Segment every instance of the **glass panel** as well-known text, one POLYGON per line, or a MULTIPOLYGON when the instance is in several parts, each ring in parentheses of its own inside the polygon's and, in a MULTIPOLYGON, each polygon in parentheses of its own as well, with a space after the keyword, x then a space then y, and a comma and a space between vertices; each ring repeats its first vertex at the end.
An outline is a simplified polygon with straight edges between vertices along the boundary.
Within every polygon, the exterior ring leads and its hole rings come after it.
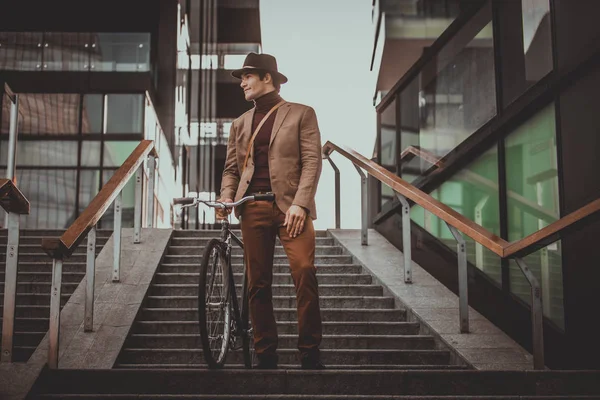
POLYGON ((79 212, 81 213, 88 206, 99 191, 100 177, 100 169, 96 170, 84 170, 80 171, 79 201, 79 212))
POLYGON ((42 59, 42 34, 34 32, 3 32, 0 37, 0 69, 9 70, 34 71, 41 71, 42 67, 41 63, 42 59))
POLYGON ((131 154, 135 148, 139 145, 140 141, 135 141, 131 142, 127 141, 109 141, 104 143, 104 150, 103 161, 105 167, 120 167, 131 154))
POLYGON ((100 162, 101 152, 100 150, 101 146, 101 142, 97 141, 83 141, 82 145, 81 166, 89 166, 93 167, 96 166, 100 166, 100 162))
POLYGON ((550 72, 553 67, 550 5, 549 0, 522 0, 523 30, 523 40, 525 60, 525 71, 527 87, 536 82, 550 72))
MULTIPOLYGON (((496 147, 486 152, 475 161, 448 180, 430 195, 496 235, 500 235, 498 172, 498 159, 496 147)), ((492 252, 483 247, 467 236, 463 235, 466 241, 468 261, 484 272, 500 285, 501 281, 501 259, 492 252)), ((420 207, 414 207, 411 211, 411 218, 455 252, 457 243, 444 221, 424 210, 420 207)))
MULTIPOLYGON (((122 228, 133 228, 134 222, 135 187, 135 179, 132 177, 123 189, 122 206, 122 228)), ((114 225, 114 201, 109 207, 100 222, 101 229, 113 229, 114 225)), ((115 170, 103 170, 103 185, 105 185, 114 174, 115 170)))
POLYGON ((2 104, 1 117, 0 115, 1 120, 0 133, 3 134, 9 134, 10 126, 10 111, 13 103, 6 93, 5 94, 3 90, 2 95, 2 104))
POLYGON ((97 71, 143 72, 150 71, 150 33, 96 33, 92 35, 92 54, 91 69, 97 71))
POLYGON ((80 94, 75 94, 28 93, 19 95, 19 110, 21 118, 19 122, 19 132, 25 134, 41 134, 74 135, 78 133, 78 129, 80 102, 80 94))
MULTIPOLYGON (((56 166, 77 166, 77 159, 78 145, 77 141, 59 141, 38 140, 34 141, 19 141, 17 144, 17 163, 18 167, 35 166, 47 166, 51 167, 56 166)), ((7 164, 7 150, 0 153, 0 164, 4 166, 7 164)), ((2 140, 1 149, 8 150, 8 141, 2 140)))
MULTIPOLYGON (((539 112, 509 135, 505 140, 506 154, 508 201, 508 218, 509 240, 515 241, 534 233, 559 219, 559 196, 555 112, 555 107, 552 103, 539 112)), ((563 318, 562 307, 562 264, 560 254, 560 244, 555 243, 525 258, 525 262, 536 275, 542 285, 543 300, 547 302, 550 308, 544 307, 545 315, 560 325, 563 318)), ((519 288, 523 283, 528 286, 521 272, 513 269, 511 273, 511 289, 517 295, 522 295, 519 288)), ((529 297, 523 297, 525 301, 530 302, 529 297)))
POLYGON ((0 32, 0 70, 15 70, 16 54, 16 39, 17 33, 11 32, 0 32))
POLYGON ((396 169, 396 139, 397 135, 396 120, 396 99, 381 113, 381 165, 393 171, 396 169))
POLYGON ((236 55, 228 54, 230 55, 225 55, 224 60, 224 68, 228 70, 231 70, 241 68, 245 59, 246 55, 236 55))
POLYGON ((82 121, 82 134, 91 133, 102 133, 103 117, 103 107, 104 95, 100 94, 86 94, 84 97, 82 121))
POLYGON ((44 69, 51 71, 84 71, 89 70, 89 55, 90 37, 89 33, 57 33, 49 32, 44 34, 44 69))
POLYGON ((30 202, 31 207, 30 214, 21 216, 21 229, 65 229, 73 223, 75 218, 76 170, 64 170, 42 169, 37 170, 17 169, 17 177, 19 187, 30 202))
POLYGON ((106 133, 143 133, 142 122, 143 124, 143 95, 139 94, 107 94, 107 108, 106 112, 107 126, 106 133))
POLYGON ((383 183, 381 183, 381 206, 385 205, 388 201, 392 201, 395 197, 395 193, 393 189, 383 183))
MULTIPOLYGON (((413 146, 428 154, 432 158, 439 159, 449 153, 496 114, 496 103, 493 36, 493 28, 491 20, 491 7, 488 3, 442 50, 401 93, 401 118, 402 152, 409 146, 413 146)), ((406 172, 411 180, 417 174, 422 175, 432 166, 424 161, 415 161, 406 165, 406 172)))

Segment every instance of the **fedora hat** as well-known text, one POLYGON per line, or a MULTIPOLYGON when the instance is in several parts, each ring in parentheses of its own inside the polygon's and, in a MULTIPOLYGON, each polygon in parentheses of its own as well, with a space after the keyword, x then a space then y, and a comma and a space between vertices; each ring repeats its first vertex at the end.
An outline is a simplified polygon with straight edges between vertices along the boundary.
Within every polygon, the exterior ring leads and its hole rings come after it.
POLYGON ((288 81, 287 77, 279 72, 278 71, 276 59, 273 55, 266 54, 249 53, 246 57, 242 68, 231 72, 232 76, 240 79, 243 73, 254 70, 262 70, 268 72, 273 76, 277 76, 280 83, 282 84, 288 81))

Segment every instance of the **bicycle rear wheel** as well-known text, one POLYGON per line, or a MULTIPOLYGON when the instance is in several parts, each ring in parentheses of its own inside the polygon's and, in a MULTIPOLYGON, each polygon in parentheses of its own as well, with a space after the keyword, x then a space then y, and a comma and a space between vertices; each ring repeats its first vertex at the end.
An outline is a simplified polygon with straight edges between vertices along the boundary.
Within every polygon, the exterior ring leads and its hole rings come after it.
POLYGON ((212 239, 205 249, 200 268, 198 299, 198 318, 203 354, 209 368, 220 368, 224 365, 230 343, 231 329, 231 313, 229 278, 231 269, 227 260, 223 243, 217 239, 212 239))

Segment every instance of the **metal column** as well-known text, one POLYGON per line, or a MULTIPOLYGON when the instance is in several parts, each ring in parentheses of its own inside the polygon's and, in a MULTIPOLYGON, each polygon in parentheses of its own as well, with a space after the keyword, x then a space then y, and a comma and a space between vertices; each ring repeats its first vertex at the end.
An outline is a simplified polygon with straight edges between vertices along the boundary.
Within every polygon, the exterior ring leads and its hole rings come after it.
POLYGON ((142 190, 143 166, 140 166, 136 173, 135 199, 134 212, 134 243, 136 244, 140 243, 141 239, 142 208, 143 195, 142 190))
POLYGON ((114 203, 115 207, 114 214, 114 230, 113 234, 114 238, 114 263, 112 281, 116 282, 120 281, 120 265, 121 253, 122 209, 122 190, 115 199, 114 203))
POLYGON ((15 213, 8 213, 8 240, 6 254, 5 272, 4 293, 3 313, 2 334, 2 347, 1 362, 11 362, 12 358, 15 312, 17 283, 18 265, 19 231, 20 215, 15 213))
POLYGON ((335 229, 341 229, 341 194, 340 175, 340 171, 330 157, 326 157, 332 167, 334 171, 335 177, 335 229))
POLYGON ((515 258, 515 260, 531 286, 531 301, 532 325, 534 368, 541 370, 545 368, 544 353, 543 320, 542 290, 537 279, 521 258, 515 258))
POLYGON ((467 262, 466 243, 460 232, 454 227, 448 224, 447 225, 457 242, 458 264, 459 303, 459 311, 460 333, 469 333, 468 297, 468 285, 467 262))
POLYGON ((85 307, 84 331, 89 332, 93 331, 94 300, 95 280, 95 269, 96 247, 96 226, 91 228, 88 234, 86 274, 86 278, 87 282, 86 286, 85 307))
POLYGON ((354 165, 356 169, 361 177, 361 222, 361 245, 368 245, 368 198, 367 177, 360 167, 354 165))
POLYGON ((147 164, 148 164, 148 177, 147 200, 147 227, 153 227, 154 213, 154 194, 155 178, 155 174, 156 160, 154 156, 149 156, 147 164))
POLYGON ((402 205, 402 220, 403 244, 404 266, 404 283, 412 283, 412 267, 411 244, 411 230, 410 207, 408 202, 405 197, 397 192, 395 192, 396 196, 402 205))
POLYGON ((50 305, 50 312, 49 329, 48 333, 49 337, 48 360, 49 368, 54 369, 58 368, 59 347, 60 325, 60 312, 61 292, 62 274, 63 260, 59 259, 53 259, 52 281, 50 305))

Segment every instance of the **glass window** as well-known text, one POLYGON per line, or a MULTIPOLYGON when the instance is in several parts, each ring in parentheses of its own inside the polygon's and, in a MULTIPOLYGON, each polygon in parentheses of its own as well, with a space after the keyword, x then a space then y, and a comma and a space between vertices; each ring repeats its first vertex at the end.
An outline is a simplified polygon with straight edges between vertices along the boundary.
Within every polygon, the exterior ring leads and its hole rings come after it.
POLYGON ((42 71, 42 57, 43 39, 41 33, 31 32, 3 32, 0 36, 0 70, 42 71))
MULTIPOLYGON (((555 107, 553 102, 521 125, 505 139, 506 155, 506 167, 508 198, 508 224, 510 241, 515 241, 534 233, 559 219, 559 199, 556 130, 555 107)), ((560 243, 554 243, 523 259, 541 282, 545 315, 561 326, 563 320, 562 273, 562 266, 560 250, 560 243)), ((525 278, 514 263, 511 269, 511 291, 527 302, 531 301, 528 294, 521 290, 524 285, 529 286, 525 278)))
POLYGON ((100 155, 101 141, 82 141, 81 165, 88 167, 100 167, 100 155))
MULTIPOLYGON (((77 141, 59 141, 37 140, 35 141, 18 141, 17 146, 17 163, 18 167, 36 166, 46 166, 50 167, 57 166, 77 166, 78 145, 77 141)), ((8 141, 3 140, 1 147, 3 150, 0 154, 0 164, 4 166, 7 165, 7 159, 8 141)))
POLYGON ((0 119, 1 119, 0 134, 8 134, 10 129, 9 130, 10 124, 10 112, 12 104, 11 100, 6 93, 5 94, 3 90, 2 99, 2 107, 0 119))
POLYGON ((224 68, 228 70, 232 70, 237 69, 242 67, 245 59, 246 55, 235 55, 229 54, 224 56, 224 68))
MULTIPOLYGON (((491 20, 491 7, 489 3, 441 50, 442 51, 425 66, 422 71, 401 93, 401 130, 403 151, 409 146, 417 147, 432 158, 439 159, 450 152, 496 114, 496 102, 493 37, 493 28, 491 20)), ((411 178, 429 169, 429 165, 421 161, 413 161, 405 171, 411 178)))
POLYGON ((523 41, 525 60, 525 72, 528 87, 549 73, 553 67, 551 24, 551 19, 550 4, 549 0, 522 0, 522 8, 523 41))
POLYGON ((73 223, 75 219, 76 170, 37 169, 31 170, 21 168, 16 170, 19 187, 30 202, 31 207, 30 214, 21 216, 21 229, 65 229, 73 223))
POLYGON ((106 118, 107 124, 106 129, 106 133, 143 133, 143 95, 139 94, 108 94, 106 102, 106 118))
POLYGON ((150 71, 150 33, 93 33, 91 43, 91 69, 97 71, 143 72, 150 71))
MULTIPOLYGON (((122 193, 122 228, 133 228, 134 222, 135 189, 135 179, 133 178, 124 186, 122 193)), ((114 223, 114 202, 107 210, 103 217, 101 218, 100 223, 101 229, 113 229, 114 223)), ((107 183, 114 174, 116 170, 104 170, 102 173, 103 186, 107 183)))
POLYGON ((91 202, 96 195, 97 195, 99 191, 100 177, 100 169, 96 170, 84 170, 80 171, 79 194, 79 213, 83 212, 91 202))
POLYGON ((380 153, 381 161, 381 165, 394 172, 396 171, 396 140, 397 136, 396 119, 396 110, 397 104, 395 99, 386 108, 381 114, 381 149, 380 153))
POLYGON ((102 133, 103 119, 103 109, 104 95, 100 94, 86 94, 84 97, 82 121, 82 134, 91 133, 102 133))
POLYGON ((19 132, 25 134, 39 134, 74 135, 78 134, 79 113, 80 105, 80 94, 27 93, 19 95, 19 111, 20 115, 19 128, 19 132))
POLYGON ((103 160, 105 167, 120 167, 131 154, 134 150, 139 144, 139 141, 108 141, 104 143, 104 149, 103 160))

